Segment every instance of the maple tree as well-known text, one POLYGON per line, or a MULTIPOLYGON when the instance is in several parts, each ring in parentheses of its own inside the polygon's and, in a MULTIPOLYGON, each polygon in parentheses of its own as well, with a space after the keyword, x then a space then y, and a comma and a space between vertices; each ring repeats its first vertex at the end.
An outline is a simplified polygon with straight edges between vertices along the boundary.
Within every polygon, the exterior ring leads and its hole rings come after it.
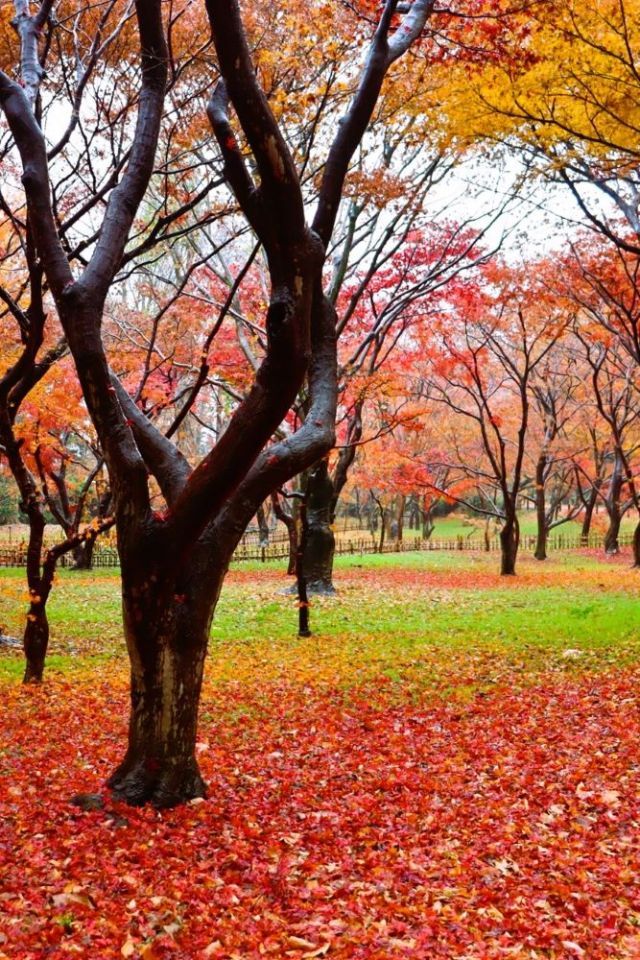
MULTIPOLYGON (((262 597, 278 595, 279 569, 231 571, 214 640, 219 650, 205 680, 197 756, 212 787, 209 800, 165 812, 131 808, 106 795, 90 810, 69 806, 68 797, 84 787, 88 767, 100 772, 116 762, 127 712, 128 680, 116 614, 104 626, 112 641, 97 648, 110 658, 109 676, 96 661, 75 656, 50 677, 45 694, 12 683, 8 656, 1 661, 3 771, 0 777, 0 871, 3 877, 0 954, 32 960, 85 952, 109 960, 121 958, 278 955, 399 958, 411 956, 499 958, 519 953, 632 960, 637 949, 638 853, 634 830, 637 789, 637 576, 622 559, 577 555, 543 565, 522 557, 517 578, 500 578, 492 557, 458 555, 383 559, 385 564, 341 568, 340 616, 333 602, 324 604, 322 640, 317 643, 290 638, 290 600, 280 595, 265 631, 262 597), (234 633, 227 625, 248 615, 255 626, 234 633), (594 609, 596 616, 579 635, 574 620, 594 609)), ((106 585, 80 573, 64 584, 80 601, 99 598, 106 585)), ((118 581, 109 579, 110 604, 114 615, 118 581)), ((64 638, 82 627, 81 613, 64 638)), ((3 575, 3 593, 13 579, 3 575)))
MULTIPOLYGON (((448 86, 447 106, 450 135, 462 137, 466 143, 506 143, 523 151, 531 172, 567 187, 585 219, 606 238, 637 256, 640 224, 637 211, 638 191, 637 159, 640 124, 637 71, 633 56, 638 40, 638 0, 604 0, 595 4, 577 0, 561 3, 553 1, 528 4, 512 12, 509 30, 500 30, 499 20, 494 27, 500 31, 500 55, 478 56, 444 76, 448 86)), ((496 4, 504 10, 509 4, 496 4)))
MULTIPOLYGON (((44 287, 42 267, 37 260, 30 235, 27 230, 27 254, 29 278, 26 288, 30 299, 24 310, 15 298, 11 275, 0 286, 0 297, 6 306, 0 318, 4 352, 0 367, 0 454, 5 458, 20 497, 20 508, 28 521, 28 540, 26 552, 26 580, 28 604, 23 635, 23 645, 26 663, 24 682, 39 682, 42 678, 49 639, 47 604, 52 588, 58 559, 70 552, 84 557, 87 546, 112 523, 108 517, 96 517, 90 528, 81 527, 83 507, 95 475, 90 473, 87 484, 75 503, 59 474, 59 488, 64 504, 64 517, 59 513, 65 536, 62 540, 45 548, 46 505, 54 506, 45 484, 45 464, 53 452, 46 439, 49 428, 61 418, 71 423, 77 413, 68 397, 76 392, 64 364, 66 344, 58 329, 49 334, 45 329, 44 287), (44 485, 44 490, 39 489, 38 476, 44 485)), ((68 452, 57 444, 57 455, 66 460, 68 452)), ((12 254, 4 250, 3 260, 6 264, 12 254)))
POLYGON ((38 25, 50 13, 48 4, 21 22, 23 87, 5 73, 0 74, 0 101, 23 165, 22 180, 34 242, 70 349, 109 472, 121 562, 125 632, 131 660, 132 703, 128 752, 108 782, 128 802, 169 806, 205 793, 194 750, 199 693, 211 619, 232 551, 252 516, 269 492, 318 458, 333 442, 335 399, 335 344, 334 309, 322 291, 322 267, 337 215, 349 163, 368 125, 388 69, 419 37, 432 8, 427 0, 415 0, 394 25, 397 2, 389 0, 379 15, 347 112, 327 152, 312 228, 307 225, 299 172, 256 75, 238 4, 208 0, 206 7, 221 77, 208 103, 208 116, 224 162, 224 174, 246 219, 266 251, 271 290, 267 318, 267 351, 250 390, 236 409, 220 439, 193 470, 179 449, 140 412, 108 365, 100 330, 107 295, 121 266, 130 234, 153 172, 171 62, 160 2, 137 3, 136 20, 140 46, 141 76, 135 132, 128 142, 125 166, 107 197, 105 213, 84 263, 74 275, 50 200, 50 163, 36 108, 42 72, 38 69, 38 25), (309 415, 297 432, 278 443, 267 445, 309 373, 309 415), (168 506, 164 513, 152 512, 147 474, 154 475, 168 506), (257 187, 242 154, 251 151, 260 182, 257 187), (228 115, 233 104, 244 144, 240 142, 228 115))
POLYGON ((458 456, 459 438, 448 437, 448 461, 466 481, 473 480, 481 498, 481 506, 462 498, 457 499, 483 515, 494 516, 501 520, 501 573, 514 575, 519 542, 518 502, 523 489, 526 448, 530 424, 532 382, 568 325, 569 319, 540 288, 532 291, 528 275, 495 262, 485 268, 485 283, 490 278, 495 289, 475 283, 462 283, 448 294, 448 302, 429 339, 430 367, 425 373, 425 393, 435 402, 446 405, 470 429, 477 446, 476 456, 465 454, 458 456))
POLYGON ((535 558, 541 561, 547 559, 547 540, 551 531, 577 517, 583 507, 580 498, 576 497, 573 504, 569 503, 576 483, 574 457, 577 447, 573 435, 579 401, 576 397, 580 384, 575 368, 575 354, 561 342, 543 364, 536 368, 531 379, 530 391, 533 420, 527 441, 527 455, 534 463, 532 474, 534 490, 531 496, 536 508, 537 534, 535 558))
MULTIPOLYGON (((346 485, 359 448, 364 444, 370 445, 393 430, 394 426, 416 416, 416 412, 403 410, 409 392, 408 379, 415 356, 412 340, 412 328, 429 323, 436 302, 447 285, 485 260, 488 254, 482 245, 482 232, 470 229, 467 224, 445 224, 417 230, 416 219, 418 204, 412 206, 412 217, 398 236, 386 225, 385 238, 393 237, 392 251, 380 245, 365 271, 355 271, 346 283, 339 275, 346 270, 350 251, 349 243, 343 245, 338 274, 333 280, 340 335, 338 365, 340 391, 338 400, 337 445, 333 459, 320 461, 303 481, 306 493, 308 526, 303 564, 309 588, 316 593, 334 593, 332 578, 335 543, 333 527, 341 495, 346 485), (362 429, 369 409, 378 408, 383 403, 386 419, 368 431, 362 429), (398 414, 393 414, 394 396, 398 398, 398 414)), ((398 504, 397 513, 400 518, 404 512, 398 504)))

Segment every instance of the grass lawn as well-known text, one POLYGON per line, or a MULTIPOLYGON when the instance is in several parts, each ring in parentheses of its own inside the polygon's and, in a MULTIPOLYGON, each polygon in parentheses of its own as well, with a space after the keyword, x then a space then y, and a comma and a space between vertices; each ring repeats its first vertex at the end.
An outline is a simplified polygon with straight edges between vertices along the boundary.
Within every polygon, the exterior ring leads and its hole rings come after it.
MULTIPOLYGON (((4 702, 0 751, 0 958, 221 958, 251 960, 262 957, 395 958, 575 958, 627 960, 640 957, 640 778, 638 688, 640 676, 640 572, 630 570, 628 555, 611 561, 587 551, 557 556, 543 565, 523 557, 516 579, 497 576, 497 556, 435 553, 340 558, 337 567, 338 596, 313 603, 311 639, 295 637, 296 607, 280 565, 239 565, 230 573, 213 625, 197 752, 211 797, 175 811, 130 810, 106 797, 104 809, 85 813, 68 804, 71 794, 97 790, 122 753, 127 717, 127 666, 121 637, 117 572, 60 573, 50 601, 52 641, 47 680, 41 689, 21 689, 19 655, 0 653, 0 687, 4 702)), ((0 572, 0 625, 18 634, 25 603, 22 570, 0 572)))

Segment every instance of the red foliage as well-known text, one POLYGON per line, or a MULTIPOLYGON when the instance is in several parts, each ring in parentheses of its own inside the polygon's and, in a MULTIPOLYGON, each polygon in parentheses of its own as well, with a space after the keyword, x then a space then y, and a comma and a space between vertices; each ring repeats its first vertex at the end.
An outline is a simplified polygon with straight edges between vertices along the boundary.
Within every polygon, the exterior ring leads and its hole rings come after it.
MULTIPOLYGON (((587 957, 591 960, 639 956, 640 942, 633 925, 640 909, 640 851, 637 834, 638 671, 572 678, 545 677, 533 687, 513 685, 461 704, 436 697, 418 704, 398 702, 396 685, 383 679, 356 689, 286 683, 209 688, 204 700, 200 755, 211 798, 168 813, 123 808, 107 798, 105 809, 84 813, 69 804, 69 796, 112 768, 125 730, 126 679, 54 681, 43 690, 6 690, 2 723, 3 764, 0 782, 0 956, 28 960, 54 960, 71 955, 96 958, 242 958, 322 956, 374 960, 405 958, 587 957)), ((453 682, 473 682, 471 667, 453 682)))

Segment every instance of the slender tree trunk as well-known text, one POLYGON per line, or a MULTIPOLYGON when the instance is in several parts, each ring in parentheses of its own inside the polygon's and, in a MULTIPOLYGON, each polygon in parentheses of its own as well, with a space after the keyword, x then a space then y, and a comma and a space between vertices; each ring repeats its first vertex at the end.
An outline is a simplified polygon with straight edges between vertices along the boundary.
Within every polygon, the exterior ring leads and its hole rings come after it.
POLYGON ((29 604, 23 636, 23 645, 26 664, 23 683, 38 683, 42 682, 49 639, 49 627, 45 604, 52 584, 45 584, 41 575, 41 568, 45 523, 39 501, 34 489, 33 496, 28 505, 29 535, 27 554, 27 582, 29 593, 29 604))
POLYGON ((296 575, 298 548, 297 499, 292 500, 291 513, 288 513, 285 509, 279 495, 275 492, 271 498, 275 517, 282 522, 287 530, 288 540, 288 560, 287 575, 291 576, 296 575))
POLYGON ((178 582, 164 584, 150 579, 157 574, 152 564, 146 564, 138 557, 132 564, 123 559, 123 608, 125 633, 131 664, 131 707, 128 748, 124 759, 106 783, 117 796, 133 806, 151 802, 159 808, 170 807, 193 798, 206 796, 206 790, 195 755, 198 708, 211 621, 226 570, 222 568, 213 570, 204 562, 199 563, 193 557, 178 582))
POLYGON ((609 519, 609 525, 604 542, 605 554, 614 555, 619 552, 619 535, 622 517, 620 506, 620 501, 623 483, 622 465, 619 456, 616 455, 606 506, 609 519))
POLYGON ((633 568, 640 568, 640 521, 638 521, 635 528, 633 538, 633 568))
POLYGON ((541 454, 536 464, 535 485, 535 503, 537 522, 537 534, 536 547, 534 555, 536 560, 543 561, 547 559, 547 546, 548 528, 546 510, 545 471, 547 460, 546 454, 541 454))
POLYGON ((508 514, 507 518, 500 532, 501 554, 501 575, 515 575, 516 571, 516 562, 519 544, 519 527, 516 516, 508 514))
POLYGON ((406 496, 402 493, 399 497, 397 512, 397 521, 396 539, 400 542, 404 541, 403 540, 405 507, 406 503, 406 496))
POLYGON ((95 545, 95 538, 90 538, 85 540, 73 550, 73 558, 74 560, 73 569, 86 571, 93 569, 93 557, 95 545))
POLYGON ((304 566, 304 559, 308 529, 306 495, 299 503, 299 511, 300 533, 298 548, 296 555, 296 581, 298 600, 298 636, 303 637, 311 637, 309 609, 309 599, 304 566))
POLYGON ((382 554, 386 537, 387 529, 387 520, 388 520, 386 508, 378 501, 378 507, 380 515, 380 533, 378 545, 378 553, 382 554))
POLYGON ((330 594, 336 593, 333 583, 333 563, 335 551, 335 537, 332 529, 334 496, 334 487, 329 474, 327 460, 321 460, 309 473, 306 493, 307 509, 306 540, 303 559, 303 570, 309 593, 330 594))
POLYGON ((584 544, 588 544, 593 516, 598 496, 598 490, 594 485, 585 506, 585 512, 583 518, 581 532, 581 540, 584 544))
POLYGON ((259 531, 260 547, 267 546, 269 542, 269 528, 265 511, 264 505, 261 505, 256 514, 259 531))
POLYGON ((433 519, 433 505, 429 504, 428 506, 424 506, 421 511, 422 519, 422 538, 427 541, 432 536, 435 526, 433 519))

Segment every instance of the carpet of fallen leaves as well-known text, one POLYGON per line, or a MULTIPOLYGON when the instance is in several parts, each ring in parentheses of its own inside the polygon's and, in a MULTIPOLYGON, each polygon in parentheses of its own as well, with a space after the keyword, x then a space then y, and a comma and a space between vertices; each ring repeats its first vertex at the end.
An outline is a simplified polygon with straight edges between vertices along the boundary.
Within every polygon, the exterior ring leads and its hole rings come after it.
POLYGON ((589 676, 540 678, 539 683, 500 689, 467 702, 402 703, 379 682, 348 690, 274 683, 248 691, 238 684, 206 691, 199 747, 201 766, 210 786, 210 799, 172 811, 132 810, 107 800, 105 809, 85 813, 68 804, 71 794, 95 787, 118 758, 126 724, 125 678, 53 680, 42 690, 4 690, 0 795, 0 956, 26 960, 63 957, 220 958, 302 957, 399 958, 585 957, 591 959, 640 957, 639 731, 637 670, 589 676))
MULTIPOLYGON (((211 666, 204 691, 198 754, 210 797, 169 812, 127 808, 104 795, 104 808, 86 812, 70 804, 72 794, 97 790, 121 755, 128 715, 125 663, 79 664, 65 673, 52 671, 42 689, 24 689, 9 679, 0 684, 0 960, 58 960, 72 956, 102 960, 261 960, 266 957, 437 960, 511 958, 518 960, 633 960, 640 957, 640 841, 639 666, 587 670, 571 657, 534 673, 516 670, 493 651, 457 651, 438 671, 423 651, 392 678, 358 662, 343 663, 340 677, 334 654, 317 672, 294 643, 288 670, 284 643, 278 645, 281 669, 249 652, 234 674, 211 666), (419 672, 434 673, 433 684, 415 684, 419 672)), ((356 583, 410 589, 412 571, 356 572, 345 578, 345 591, 356 583)), ((443 589, 471 585, 468 572, 439 574, 436 585, 443 589)), ((622 567, 593 573, 593 586, 619 587, 622 567)))

